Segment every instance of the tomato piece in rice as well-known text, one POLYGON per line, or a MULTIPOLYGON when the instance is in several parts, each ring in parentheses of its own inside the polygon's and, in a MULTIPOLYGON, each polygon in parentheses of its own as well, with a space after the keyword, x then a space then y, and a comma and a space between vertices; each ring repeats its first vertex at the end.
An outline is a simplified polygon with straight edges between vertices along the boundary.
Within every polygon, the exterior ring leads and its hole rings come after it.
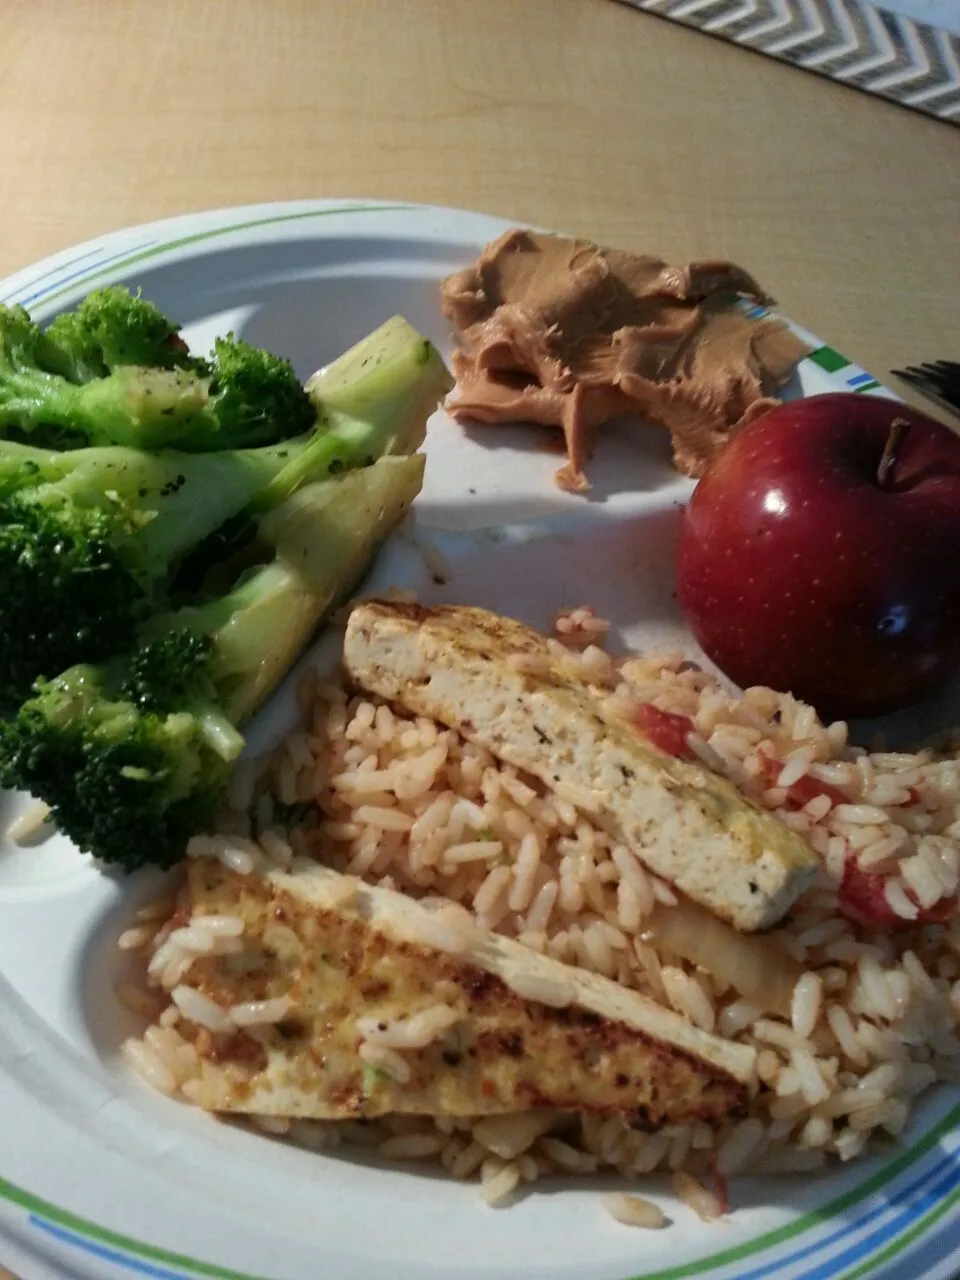
MULTIPOLYGON (((793 810, 801 809, 812 800, 825 796, 830 799, 832 806, 849 803, 849 797, 839 789, 810 775, 806 774, 786 788, 786 806, 793 810)), ((760 753, 763 757, 763 773, 770 787, 776 786, 781 772, 784 766, 781 762, 766 754, 760 753)))
MULTIPOLYGON (((928 908, 919 908, 916 920, 909 920, 897 915, 886 899, 885 890, 887 876, 861 868, 854 856, 848 856, 844 865, 843 877, 838 893, 838 908, 842 914, 855 923, 872 928, 906 928, 929 923, 941 923, 949 919, 956 907, 956 900, 952 898, 942 899, 928 908)), ((911 902, 919 906, 913 892, 907 887, 906 893, 911 902)))
POLYGON ((665 711, 650 703, 638 703, 633 713, 633 723, 640 733, 653 745, 666 753, 678 758, 691 760, 696 757, 687 742, 687 735, 694 732, 694 723, 689 717, 665 711))

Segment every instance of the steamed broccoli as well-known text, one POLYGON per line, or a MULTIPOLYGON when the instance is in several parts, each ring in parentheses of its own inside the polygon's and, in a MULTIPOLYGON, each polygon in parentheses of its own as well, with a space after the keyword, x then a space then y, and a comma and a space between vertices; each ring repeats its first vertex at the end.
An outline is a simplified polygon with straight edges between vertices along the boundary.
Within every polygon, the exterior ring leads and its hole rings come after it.
POLYGON ((286 673, 326 612, 355 585, 378 545, 412 502, 422 482, 423 458, 387 457, 366 468, 305 487, 258 520, 258 540, 270 556, 221 597, 153 619, 128 657, 98 666, 78 666, 40 685, 11 721, 0 723, 0 785, 31 791, 50 805, 59 828, 83 850, 130 870, 148 862, 168 866, 181 857, 188 838, 214 820, 230 767, 244 745, 240 729, 286 673))
POLYGON ((179 327, 172 322, 151 302, 121 286, 109 286, 88 294, 75 309, 58 315, 44 331, 38 354, 38 362, 48 372, 59 374, 74 383, 85 383, 103 377, 121 367, 131 365, 164 369, 183 368, 205 373, 206 362, 191 355, 186 344, 179 335, 179 327))
POLYGON ((141 623, 159 607, 167 607, 167 591, 182 559, 226 521, 248 506, 304 445, 202 455, 172 453, 152 454, 116 447, 53 453, 0 441, 0 605, 0 701, 25 698, 37 676, 50 675, 91 656, 119 651, 130 645, 141 623))
POLYGON ((425 418, 446 388, 447 376, 439 360, 423 362, 420 335, 394 327, 378 331, 363 341, 351 381, 362 418, 331 411, 317 431, 267 448, 206 454, 150 453, 118 447, 53 451, 0 440, 0 578, 6 587, 0 598, 0 700, 18 701, 27 696, 34 681, 88 659, 126 650, 147 616, 169 605, 168 595, 202 589, 216 570, 256 548, 258 518, 285 501, 302 486, 371 461, 384 454, 414 452, 423 441, 425 418))
POLYGON ((181 853, 188 837, 211 819, 232 758, 243 744, 237 734, 226 756, 208 747, 198 723, 189 713, 167 715, 139 709, 123 697, 120 672, 78 665, 52 681, 40 683, 34 697, 23 705, 14 721, 0 723, 0 781, 6 786, 28 788, 51 804, 59 827, 81 848, 112 862, 132 862, 141 850, 144 861, 171 862, 181 853))
POLYGON ((193 426, 189 444, 183 441, 180 446, 199 449, 252 447, 291 437, 307 430, 315 423, 316 413, 288 360, 256 347, 232 335, 215 339, 211 362, 210 401, 193 426))
MULTIPOLYGON (((242 727, 289 669, 327 610, 352 589, 380 543, 420 489, 424 459, 408 456, 424 439, 426 418, 449 386, 449 378, 434 350, 401 320, 384 326, 313 381, 318 428, 268 449, 187 455, 118 448, 46 450, 7 440, 0 443, 0 572, 19 607, 36 608, 46 587, 50 604, 30 643, 20 644, 20 683, 44 636, 50 642, 34 693, 0 727, 0 785, 31 791, 50 805, 59 827, 82 849, 129 869, 150 861, 166 866, 180 857, 187 839, 214 818, 231 765, 243 747, 242 727), (75 650, 56 675, 51 651, 57 642, 75 650), (205 571, 195 575, 183 604, 186 567, 205 571)), ((11 603, 0 619, 0 644, 29 630, 11 603)))
POLYGON ((174 327, 146 300, 109 288, 90 295, 75 311, 61 316, 43 333, 22 307, 0 307, 0 434, 63 448, 118 445, 147 449, 175 448, 196 452, 255 447, 299 435, 310 428, 317 415, 289 362, 229 335, 216 341, 210 363, 194 360, 183 349, 174 327))

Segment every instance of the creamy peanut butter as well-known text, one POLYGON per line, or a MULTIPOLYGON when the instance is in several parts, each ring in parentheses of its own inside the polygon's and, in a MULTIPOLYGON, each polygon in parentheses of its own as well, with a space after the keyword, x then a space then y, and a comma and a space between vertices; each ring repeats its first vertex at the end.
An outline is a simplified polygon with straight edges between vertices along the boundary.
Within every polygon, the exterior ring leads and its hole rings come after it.
POLYGON ((442 306, 460 341, 452 362, 457 384, 445 405, 456 419, 490 423, 525 421, 560 427, 564 433, 568 461, 555 475, 559 487, 578 492, 590 487, 583 470, 598 426, 627 411, 671 430, 675 467, 686 476, 698 476, 735 430, 777 403, 773 396, 808 349, 778 319, 750 319, 735 305, 739 297, 766 304, 772 301, 751 275, 727 262, 696 262, 677 269, 654 257, 601 248, 587 241, 513 229, 487 246, 475 263, 443 280, 442 306))

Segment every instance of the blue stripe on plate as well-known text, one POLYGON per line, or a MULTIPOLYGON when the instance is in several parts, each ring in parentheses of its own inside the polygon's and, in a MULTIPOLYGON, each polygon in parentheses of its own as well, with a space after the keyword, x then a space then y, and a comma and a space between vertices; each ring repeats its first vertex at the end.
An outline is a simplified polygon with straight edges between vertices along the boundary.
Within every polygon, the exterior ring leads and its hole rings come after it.
MULTIPOLYGON (((857 1237, 856 1241, 815 1268, 805 1272, 805 1280, 832 1280, 846 1264, 859 1262, 866 1254, 875 1252, 900 1234, 960 1184, 960 1149, 949 1154, 921 1176, 905 1186, 891 1199, 882 1201, 858 1217, 848 1219, 840 1229, 802 1248, 739 1275, 738 1280, 764 1280, 782 1273, 784 1269, 819 1254, 893 1209, 899 1210, 874 1231, 857 1237)), ((105 1246, 48 1221, 32 1213, 27 1220, 36 1228, 61 1242, 155 1280, 191 1280, 187 1273, 168 1269, 105 1246)))
POLYGON ((869 373, 864 372, 846 379, 846 384, 850 387, 856 387, 874 381, 873 375, 869 373))
MULTIPOLYGON (((88 262, 91 258, 95 258, 103 249, 103 245, 98 245, 82 253, 68 259, 57 266, 48 269, 34 278, 29 287, 37 284, 81 262, 88 262)), ((8 303, 16 296, 17 289, 0 297, 0 305, 8 303)))
MULTIPOLYGON (((48 283, 44 284, 42 288, 35 288, 33 292, 18 299, 21 305, 27 306, 31 303, 35 302, 54 290, 88 273, 93 266, 102 267, 130 255, 130 250, 129 246, 123 250, 103 258, 95 263, 87 261, 83 267, 66 275, 61 274, 59 269, 48 278, 48 283)), ((158 242, 154 240, 143 244, 142 248, 147 249, 158 242)), ((40 281, 34 281, 35 285, 47 277, 40 277, 40 281)))
POLYGON ((848 1221, 837 1231, 789 1254, 782 1254, 773 1261, 740 1274, 737 1280, 765 1280, 842 1240, 894 1208, 898 1211, 874 1231, 857 1237, 856 1241, 824 1263, 804 1273, 804 1280, 832 1280, 846 1264, 859 1261, 899 1235, 960 1183, 960 1161, 956 1150, 898 1192, 892 1199, 882 1201, 859 1219, 848 1221))
POLYGON ((92 1241, 60 1226, 49 1222, 37 1215, 31 1214, 28 1219, 31 1225, 60 1242, 79 1249, 84 1252, 143 1276, 153 1277, 157 1280, 191 1280, 187 1273, 168 1269, 92 1241))

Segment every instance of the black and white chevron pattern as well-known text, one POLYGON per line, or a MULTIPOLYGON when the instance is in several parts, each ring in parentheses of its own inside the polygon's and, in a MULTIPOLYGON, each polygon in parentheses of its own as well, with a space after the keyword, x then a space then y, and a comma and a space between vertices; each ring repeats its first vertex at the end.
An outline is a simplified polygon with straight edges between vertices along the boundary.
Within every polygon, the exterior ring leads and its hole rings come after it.
POLYGON ((960 125, 960 39, 943 29, 896 15, 865 0, 626 0, 634 7, 674 20, 829 77, 881 95, 903 105, 960 125))

